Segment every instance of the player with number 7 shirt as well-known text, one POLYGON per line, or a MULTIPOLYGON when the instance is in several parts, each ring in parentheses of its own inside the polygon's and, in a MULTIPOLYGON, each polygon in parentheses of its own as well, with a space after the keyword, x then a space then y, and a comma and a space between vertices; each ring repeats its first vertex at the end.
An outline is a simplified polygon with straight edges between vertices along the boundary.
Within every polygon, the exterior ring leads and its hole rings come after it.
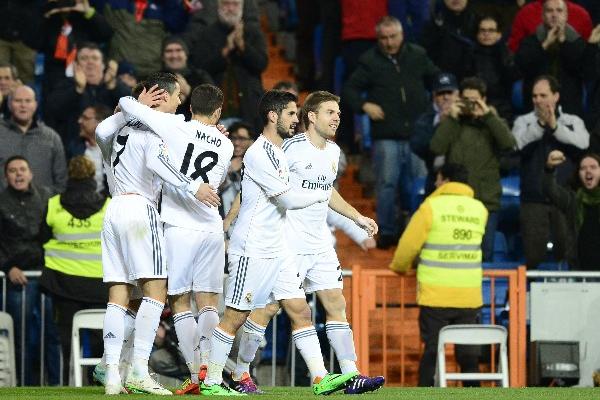
MULTIPOLYGON (((165 223, 165 234, 168 269, 168 293, 180 347, 190 371, 190 380, 186 381, 177 394, 198 393, 198 373, 202 374, 208 361, 210 338, 218 322, 217 306, 219 293, 222 293, 225 253, 222 221, 217 207, 207 206, 185 192, 169 185, 164 185, 160 219, 165 223), (199 314, 197 323, 190 309, 190 295, 193 291, 199 314)), ((191 97, 191 121, 185 121, 182 115, 169 114, 156 111, 132 98, 122 98, 119 104, 125 115, 149 127, 165 141, 174 163, 182 173, 192 180, 206 183, 215 188, 219 187, 227 173, 233 152, 233 143, 215 127, 222 110, 223 94, 217 86, 206 84, 194 88, 191 97)), ((140 100, 155 93, 157 88, 146 88, 140 95, 140 100)))

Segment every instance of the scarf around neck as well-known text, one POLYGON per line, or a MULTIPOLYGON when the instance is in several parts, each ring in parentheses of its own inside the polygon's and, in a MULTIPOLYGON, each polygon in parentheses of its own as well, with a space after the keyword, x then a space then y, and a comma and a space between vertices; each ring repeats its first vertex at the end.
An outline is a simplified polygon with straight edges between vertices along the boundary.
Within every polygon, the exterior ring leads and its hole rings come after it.
POLYGON ((589 190, 583 188, 579 188, 576 193, 576 204, 577 208, 576 213, 576 222, 578 230, 582 226, 585 214, 585 206, 600 206, 600 186, 598 186, 593 189, 589 190))

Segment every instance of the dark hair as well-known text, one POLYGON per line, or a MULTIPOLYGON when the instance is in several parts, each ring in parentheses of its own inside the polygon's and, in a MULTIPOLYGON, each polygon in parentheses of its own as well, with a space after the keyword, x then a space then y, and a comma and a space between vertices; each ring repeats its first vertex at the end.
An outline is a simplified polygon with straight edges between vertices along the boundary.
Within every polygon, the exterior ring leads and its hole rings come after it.
POLYGON ((260 101, 259 106, 259 115, 265 127, 268 123, 268 113, 272 111, 276 113, 280 117, 282 112, 290 102, 297 103, 297 97, 289 92, 275 90, 271 90, 264 93, 260 101))
POLYGON ((164 54, 165 49, 168 45, 173 44, 179 44, 182 48, 186 55, 189 55, 189 51, 188 47, 186 43, 181 37, 174 35, 168 37, 164 39, 163 44, 162 42, 161 54, 164 54))
POLYGON ((258 136, 254 131, 252 126, 249 124, 243 121, 237 121, 239 122, 235 122, 228 127, 228 131, 230 132, 230 135, 232 135, 236 132, 241 129, 245 129, 248 131, 249 135, 252 140, 256 140, 258 136))
POLYGON ((272 89, 272 90, 276 90, 285 91, 292 90, 296 92, 298 92, 298 88, 297 84, 291 81, 282 80, 277 82, 272 89))
POLYGON ((28 166, 30 165, 28 160, 23 156, 19 155, 13 155, 6 160, 4 164, 4 172, 6 176, 8 166, 10 163, 16 160, 21 160, 26 162, 28 166))
POLYGON ((223 99, 224 99, 222 91, 217 87, 211 84, 202 84, 195 87, 192 92, 190 101, 192 114, 207 116, 211 116, 215 111, 223 106, 223 99))
POLYGON ((112 115, 112 110, 105 105, 100 103, 89 106, 94 110, 95 116, 97 121, 100 122, 109 117, 112 115))
POLYGON ((98 50, 102 56, 102 60, 104 63, 104 58, 105 58, 104 54, 98 44, 95 43, 90 41, 86 41, 86 42, 79 43, 77 49, 77 56, 81 50, 85 48, 85 49, 98 50))
POLYGON ((10 70, 13 81, 14 80, 18 79, 18 71, 16 67, 12 64, 7 62, 0 62, 0 68, 7 68, 10 70))
POLYGON ((464 90, 470 89, 473 90, 477 90, 482 97, 486 97, 487 90, 487 86, 485 82, 481 78, 475 77, 467 77, 462 80, 460 84, 460 89, 461 95, 464 90))
MULTIPOLYGON (((155 72, 148 77, 143 83, 142 89, 145 87, 147 91, 155 85, 157 85, 158 89, 163 89, 171 95, 173 94, 176 88, 176 84, 178 83, 178 79, 176 75, 170 72, 155 72)), ((137 87, 133 89, 137 89, 137 87)))
POLYGON ((441 175, 442 179, 447 179, 452 182, 457 182, 467 184, 468 182, 468 172, 464 165, 451 163, 446 163, 436 171, 441 175))
POLYGON ((579 159, 576 168, 574 168, 573 175, 571 185, 574 190, 583 186, 581 180, 579 176, 579 169, 581 165, 581 163, 585 158, 589 158, 594 159, 600 166, 600 157, 597 153, 591 152, 585 152, 579 159))
POLYGON ((501 32, 502 30, 500 19, 495 13, 484 13, 486 14, 481 14, 477 19, 477 29, 479 29, 479 25, 480 27, 482 21, 487 20, 492 20, 496 23, 496 27, 498 32, 501 32))
POLYGON ((561 88, 559 82, 554 76, 545 74, 537 77, 535 79, 533 83, 532 88, 539 82, 542 81, 547 81, 549 86, 552 93, 559 93, 561 88))
POLYGON ((146 82, 142 81, 140 82, 139 82, 132 88, 131 92, 131 96, 137 99, 143 90, 146 82))
POLYGON ((329 92, 325 91, 316 91, 309 94, 306 98, 304 103, 302 107, 302 119, 305 127, 308 127, 309 123, 308 112, 318 112, 319 107, 322 103, 330 101, 334 101, 339 104, 340 100, 340 97, 329 92))

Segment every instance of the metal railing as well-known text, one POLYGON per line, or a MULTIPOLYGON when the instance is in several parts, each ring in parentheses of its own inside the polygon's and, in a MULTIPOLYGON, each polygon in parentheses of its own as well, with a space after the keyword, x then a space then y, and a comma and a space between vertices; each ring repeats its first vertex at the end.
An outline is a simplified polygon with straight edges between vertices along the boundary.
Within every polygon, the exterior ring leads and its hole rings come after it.
MULTIPOLYGON (((26 343, 27 327, 27 323, 28 315, 26 314, 27 306, 27 297, 24 285, 21 290, 21 323, 19 328, 15 326, 14 331, 20 330, 20 348, 19 354, 14 356, 20 358, 19 385, 24 387, 25 366, 26 352, 34 349, 27 349, 26 343)), ((40 304, 40 385, 45 387, 45 347, 46 297, 44 293, 41 293, 40 304)), ((7 302, 7 277, 5 273, 0 271, 0 278, 2 282, 2 311, 6 312, 7 302)), ((23 271, 23 274, 29 279, 39 279, 41 275, 41 271, 23 271)), ((62 352, 60 352, 60 377, 59 384, 63 385, 62 367, 64 361, 62 357, 62 352)))

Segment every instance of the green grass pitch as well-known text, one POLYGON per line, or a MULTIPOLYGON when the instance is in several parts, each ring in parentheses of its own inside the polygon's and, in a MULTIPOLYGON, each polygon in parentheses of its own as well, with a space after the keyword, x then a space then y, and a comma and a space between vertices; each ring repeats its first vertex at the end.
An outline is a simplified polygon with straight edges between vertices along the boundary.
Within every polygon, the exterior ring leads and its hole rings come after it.
MULTIPOLYGON (((600 399, 600 388, 527 388, 523 389, 477 388, 450 388, 446 389, 436 388, 384 388, 379 391, 358 396, 362 400, 389 400, 393 399, 412 400, 521 400, 563 399, 568 400, 600 399)), ((26 388, 0 388, 0 399, 33 399, 42 400, 75 399, 102 399, 115 398, 114 396, 108 397, 103 394, 103 389, 98 387, 72 388, 30 387, 26 388)), ((274 387, 264 387, 266 394, 257 397, 261 399, 286 399, 295 400, 316 398, 308 388, 274 387)), ((121 395, 117 398, 129 397, 133 400, 137 398, 164 398, 164 396, 136 395, 121 395)), ((335 398, 348 398, 350 397, 339 392, 331 395, 335 398)), ((190 399, 196 396, 185 396, 190 399)))

